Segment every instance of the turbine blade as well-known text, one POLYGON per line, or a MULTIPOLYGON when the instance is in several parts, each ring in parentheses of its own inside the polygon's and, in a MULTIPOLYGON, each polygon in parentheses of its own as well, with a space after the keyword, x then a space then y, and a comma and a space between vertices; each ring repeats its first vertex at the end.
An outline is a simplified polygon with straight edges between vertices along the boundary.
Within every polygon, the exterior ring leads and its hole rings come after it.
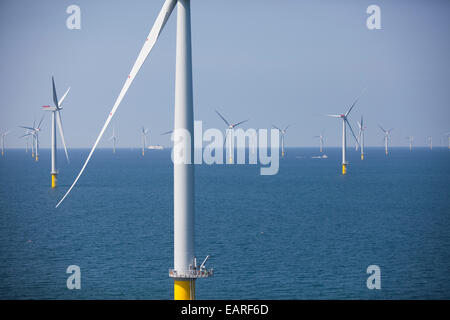
POLYGON ((215 111, 224 122, 229 126, 230 126, 230 124, 216 109, 215 111))
POLYGON ((272 125, 272 127, 280 131, 281 131, 281 129, 274 125, 272 125))
POLYGON ((382 127, 380 126, 382 125, 378 125, 379 128, 385 133, 386 133, 386 130, 382 127))
POLYGON ((22 137, 33 135, 30 133, 23 135, 18 138, 24 138, 22 137))
POLYGON ((242 121, 233 125, 233 127, 237 127, 239 125, 248 121, 250 120, 248 119, 243 121, 242 121))
POLYGON ((226 129, 224 143, 223 144, 223 148, 225 148, 226 143, 228 135, 230 129, 226 129))
POLYGON ((325 114, 324 116, 332 117, 339 118, 341 117, 341 115, 337 115, 325 114))
POLYGON ((99 134, 80 172, 71 186, 61 200, 57 203, 56 207, 58 207, 64 200, 73 188, 82 174, 106 129, 134 79, 154 46, 174 7, 178 0, 166 0, 140 52, 132 68, 130 73, 123 86, 104 125, 99 134))
POLYGON ((360 99, 361 95, 365 92, 366 88, 365 87, 357 98, 353 103, 345 115, 347 117, 348 115, 354 107, 359 99, 360 99))
POLYGON ((160 135, 165 135, 170 134, 174 131, 172 130, 165 132, 160 135))
POLYGON ((52 81, 53 95, 53 100, 56 108, 57 106, 57 109, 59 105, 58 102, 56 91, 54 79, 53 75, 52 77, 52 81))
POLYGON ((37 127, 39 130, 44 119, 46 113, 44 113, 37 127))
POLYGON ((291 125, 290 124, 286 126, 283 131, 286 131, 291 125))
POLYGON ((67 161, 69 163, 70 163, 67 149, 63 132, 63 130, 61 118, 60 112, 58 109, 56 114, 57 118, 57 123, 59 128, 60 134, 63 144, 67 161))
POLYGON ((57 108, 60 109, 63 102, 71 88, 69 87, 63 96, 58 102, 57 108))
POLYGON ((346 117, 345 120, 345 121, 349 127, 353 136, 355 140, 359 147, 359 142, 349 122, 346 117))
POLYGON ((35 128, 28 127, 24 126, 19 126, 19 127, 31 130, 35 131, 35 128))

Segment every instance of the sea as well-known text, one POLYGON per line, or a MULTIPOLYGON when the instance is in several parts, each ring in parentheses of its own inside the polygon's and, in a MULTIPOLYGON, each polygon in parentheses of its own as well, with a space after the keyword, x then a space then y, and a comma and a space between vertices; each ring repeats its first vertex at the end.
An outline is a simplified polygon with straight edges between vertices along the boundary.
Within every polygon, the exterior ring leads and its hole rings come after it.
MULTIPOLYGON (((276 175, 260 175, 260 164, 209 165, 201 164, 195 166, 195 249, 198 262, 211 255, 205 266, 214 269, 214 277, 196 280, 196 299, 450 299, 450 150, 446 148, 392 148, 386 157, 383 148, 371 147, 365 149, 365 159, 361 162, 359 152, 348 148, 348 175, 341 175, 341 149, 325 148, 326 159, 312 158, 320 155, 318 148, 287 148, 276 175)), ((74 180, 88 154, 88 149, 69 149, 70 165, 66 161, 63 151, 58 150, 59 172, 57 189, 51 189, 50 149, 41 149, 38 163, 23 149, 7 149, 0 161, 0 299, 173 299, 173 281, 167 273, 173 266, 173 168, 170 149, 147 151, 143 157, 140 149, 122 148, 113 153, 109 148, 97 150, 75 188, 59 208, 54 207, 74 180), (67 268, 74 265, 80 267, 80 289, 69 289, 67 268)))

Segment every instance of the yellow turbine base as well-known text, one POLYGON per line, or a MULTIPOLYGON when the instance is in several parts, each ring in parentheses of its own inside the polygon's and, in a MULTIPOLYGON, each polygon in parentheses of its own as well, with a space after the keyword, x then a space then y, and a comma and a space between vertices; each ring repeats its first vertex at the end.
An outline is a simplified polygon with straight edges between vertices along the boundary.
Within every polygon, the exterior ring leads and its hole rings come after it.
POLYGON ((39 157, 37 156, 39 155, 36 155, 35 160, 37 162, 39 157))
POLYGON ((233 160, 231 156, 229 159, 229 164, 233 164, 233 160))
POLYGON ((142 151, 142 156, 144 156, 144 151, 142 151))
POLYGON ((194 300, 195 298, 195 279, 191 279, 189 280, 175 280, 174 283, 174 300, 194 300))
POLYGON ((361 154, 361 160, 364 160, 364 154, 361 154))
POLYGON ((34 158, 34 153, 32 153, 32 158, 34 158))
POLYGON ((57 175, 55 174, 50 175, 52 176, 52 188, 55 188, 57 185, 57 175))
POLYGON ((284 157, 284 152, 282 152, 282 157, 284 157))
POLYGON ((342 173, 344 176, 347 172, 347 166, 348 165, 344 164, 342 166, 342 173))

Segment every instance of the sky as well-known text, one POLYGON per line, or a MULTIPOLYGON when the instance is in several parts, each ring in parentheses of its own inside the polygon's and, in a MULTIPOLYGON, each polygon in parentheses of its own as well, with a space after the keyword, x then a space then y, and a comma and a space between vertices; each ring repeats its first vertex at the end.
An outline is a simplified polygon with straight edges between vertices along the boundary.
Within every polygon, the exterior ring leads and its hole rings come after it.
MULTIPOLYGON (((226 0, 191 0, 194 102, 194 119, 203 121, 203 128, 225 129, 223 121, 215 113, 216 108, 232 123, 250 118, 243 128, 263 128, 291 126, 286 137, 286 146, 318 146, 318 140, 312 137, 324 132, 326 146, 339 146, 341 139, 341 123, 336 119, 325 117, 324 114, 344 113, 363 89, 367 88, 349 117, 354 130, 362 113, 366 123, 366 146, 383 146, 383 136, 378 127, 392 128, 392 146, 408 146, 407 136, 414 135, 416 145, 426 145, 428 136, 433 136, 434 145, 440 145, 444 134, 450 131, 450 58, 450 1, 382 0, 226 0), (369 30, 366 25, 368 5, 379 5, 381 12, 381 30, 369 30)), ((52 104, 51 76, 54 76, 59 97, 70 85, 71 89, 64 103, 62 118, 68 149, 92 146, 163 4, 164 0, 69 0, 1 0, 0 5, 0 71, 0 131, 11 130, 5 147, 25 147, 25 141, 17 138, 25 132, 19 125, 29 126, 43 115, 41 106, 52 104), (81 9, 81 30, 71 30, 66 27, 67 7, 74 4, 81 9)), ((149 143, 171 146, 170 137, 159 135, 173 128, 174 108, 176 13, 175 9, 152 52, 141 69, 112 121, 118 137, 117 147, 136 147, 140 145, 140 129, 143 125, 150 130, 149 143)), ((50 147, 50 118, 47 114, 40 137, 41 147, 50 147)), ((110 147, 111 126, 98 147, 110 147)))

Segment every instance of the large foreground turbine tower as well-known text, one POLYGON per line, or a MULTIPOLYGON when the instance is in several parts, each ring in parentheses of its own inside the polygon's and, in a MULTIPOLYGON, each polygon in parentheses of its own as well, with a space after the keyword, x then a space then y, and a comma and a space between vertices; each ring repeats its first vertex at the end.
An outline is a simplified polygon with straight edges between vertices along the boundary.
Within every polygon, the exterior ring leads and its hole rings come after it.
POLYGON ((174 298, 178 300, 189 300, 195 298, 195 279, 200 278, 205 278, 213 275, 213 269, 207 270, 205 264, 208 257, 198 267, 195 255, 194 238, 194 165, 193 161, 194 149, 194 129, 192 75, 191 32, 190 0, 166 0, 120 92, 94 144, 80 172, 67 192, 57 205, 57 208, 71 191, 82 174, 94 151, 127 91, 157 40, 173 9, 177 5, 176 73, 175 80, 175 113, 173 138, 179 142, 175 145, 184 156, 184 161, 179 162, 174 159, 174 268, 169 270, 169 276, 174 279, 174 298))

